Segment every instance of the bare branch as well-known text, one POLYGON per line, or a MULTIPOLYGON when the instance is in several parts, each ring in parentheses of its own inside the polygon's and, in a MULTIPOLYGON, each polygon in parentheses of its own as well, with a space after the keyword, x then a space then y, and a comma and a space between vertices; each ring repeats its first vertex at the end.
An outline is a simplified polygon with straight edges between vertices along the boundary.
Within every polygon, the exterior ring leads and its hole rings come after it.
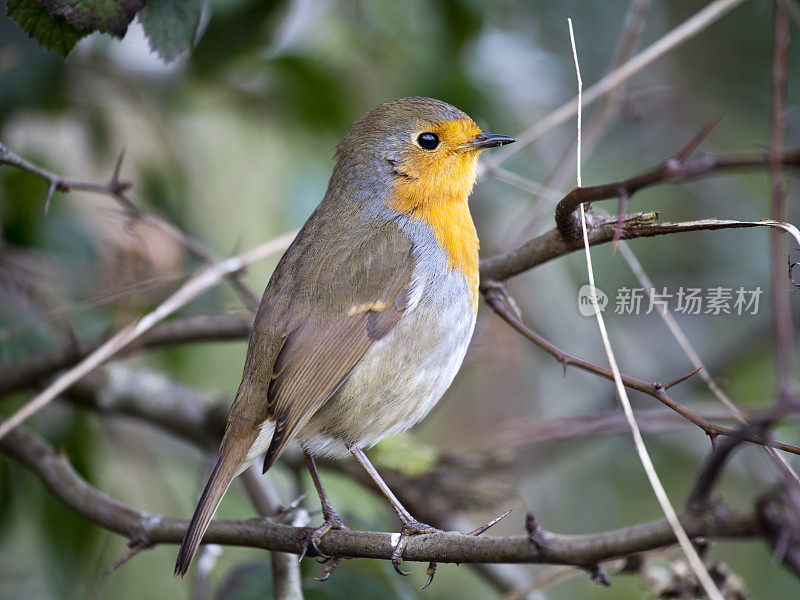
POLYGON ((522 588, 515 590, 503 597, 501 600, 523 600, 535 591, 540 590, 554 583, 573 576, 581 572, 572 567, 551 567, 549 572, 539 577, 522 588))
MULTIPOLYGON (((783 166, 781 158, 786 134, 786 105, 789 38, 789 20, 787 0, 774 0, 773 52, 771 76, 771 132, 768 158, 771 199, 771 213, 773 220, 786 221, 786 201, 783 183, 783 166)), ((776 231, 772 234, 771 261, 771 287, 772 317, 776 360, 777 382, 777 395, 780 402, 799 405, 800 399, 795 388, 794 374, 794 328, 792 320, 790 297, 786 291, 783 267, 783 257, 787 254, 785 237, 776 231)))
MULTIPOLYGON (((610 369, 601 366, 574 356, 560 349, 540 336, 528 327, 511 311, 506 307, 502 299, 503 295, 508 293, 500 290, 501 283, 484 289, 484 296, 489 304, 502 318, 527 339, 553 356, 563 365, 573 365, 579 368, 599 375, 613 381, 613 374, 610 369)), ((665 393, 662 385, 655 383, 649 383, 624 375, 620 378, 625 386, 647 394, 657 399, 689 421, 701 428, 707 435, 733 435, 737 431, 732 429, 713 424, 679 404, 665 393)), ((800 447, 765 440, 756 436, 750 436, 747 441, 800 455, 800 447)))
MULTIPOLYGON (((24 170, 45 181, 49 185, 45 203, 45 213, 47 213, 54 192, 84 191, 108 196, 118 203, 129 218, 145 222, 168 234, 195 255, 210 265, 217 263, 220 259, 202 243, 162 218, 145 211, 124 194, 131 186, 130 182, 120 181, 119 177, 124 154, 124 149, 120 154, 111 178, 107 183, 101 184, 60 176, 36 165, 19 156, 0 143, 0 165, 5 164, 24 170)), ((242 297, 245 304, 251 311, 258 307, 259 298, 240 278, 241 273, 236 272, 228 275, 229 280, 242 297)))
MULTIPOLYGON (((617 411, 608 411, 598 414, 593 414, 545 418, 536 417, 511 419, 497 424, 487 431, 482 439, 479 447, 489 449, 507 447, 520 447, 553 441, 579 439, 627 432, 627 425, 622 414, 617 411)), ((678 413, 659 407, 648 409, 640 409, 635 412, 642 432, 657 433, 697 427, 678 413)), ((689 409, 705 421, 732 421, 733 419, 726 410, 705 404, 689 409)))
MULTIPOLYGON (((139 350, 195 342, 241 340, 248 337, 252 324, 252 316, 206 315, 198 315, 164 322, 142 336, 138 341, 122 352, 120 356, 139 350)), ((41 352, 31 357, 0 369, 0 395, 31 386, 58 371, 72 366, 99 348, 106 341, 103 337, 90 340, 66 343, 61 347, 48 352, 41 352)))
MULTIPOLYGON (((581 248, 580 240, 566 240, 557 230, 553 229, 528 241, 515 249, 481 260, 480 264, 481 280, 485 282, 501 281, 581 248)), ((157 328, 143 335, 125 349, 128 353, 137 349, 203 340, 224 340, 246 338, 249 332, 245 317, 216 316, 212 317, 193 317, 160 324, 157 328)), ((20 361, 0 370, 0 395, 34 384, 62 369, 73 366, 101 347, 106 340, 96 339, 76 344, 71 343, 51 352, 20 361)), ((622 220, 620 236, 624 240, 695 231, 757 227, 768 223, 710 219, 677 223, 658 222, 656 212, 627 214, 622 220)), ((594 245, 611 242, 619 226, 617 217, 598 221, 589 233, 589 244, 594 245)))
POLYGON ((74 367, 60 376, 35 397, 24 405, 7 419, 0 423, 0 438, 49 403, 62 392, 84 376, 138 339, 158 323, 214 285, 229 273, 240 271, 248 265, 286 247, 294 237, 295 233, 289 233, 269 241, 241 255, 207 267, 185 282, 181 287, 154 310, 116 334, 74 367))
MULTIPOLYGON (((481 285, 483 290, 493 282, 502 281, 549 261, 582 248, 582 241, 577 238, 566 239, 557 229, 553 229, 528 241, 516 248, 482 260, 480 264, 481 285)), ((673 223, 657 221, 658 213, 652 212, 627 214, 624 218, 620 235, 621 239, 632 239, 687 232, 767 226, 780 227, 784 225, 771 221, 746 221, 711 219, 673 223)), ((611 242, 619 225, 617 217, 597 220, 588 233, 590 246, 611 242)))
MULTIPOLYGON (((592 535, 561 535, 542 530, 544 545, 536 548, 525 535, 508 537, 475 537, 457 533, 428 534, 414 537, 409 542, 403 557, 410 561, 463 563, 482 562, 571 564, 589 568, 605 560, 675 543, 674 535, 665 520, 657 520, 592 535)), ((89 485, 72 467, 66 457, 23 428, 17 428, 0 441, 0 450, 12 456, 36 474, 50 492, 70 509, 103 528, 148 546, 163 543, 178 544, 183 537, 188 521, 138 511, 106 495, 89 485)), ((261 518, 239 521, 214 520, 204 538, 207 543, 247 546, 288 553, 298 553, 300 536, 308 531, 261 518)), ((681 521, 690 537, 739 538, 761 535, 764 531, 756 518, 717 508, 699 515, 688 513, 681 514, 681 521)), ((390 533, 343 531, 332 531, 323 539, 322 550, 332 555, 366 558, 389 559, 393 550, 390 533)))
POLYGON ((707 505, 711 492, 725 465, 735 449, 749 438, 757 435, 762 438, 767 428, 767 423, 758 423, 744 426, 715 447, 710 458, 698 475, 686 501, 687 509, 695 511, 702 511, 707 505))
MULTIPOLYGON (((640 431, 613 351, 602 313, 595 303, 594 312, 605 352, 611 367, 616 393, 629 426, 636 451, 653 492, 691 568, 708 597, 714 600, 724 600, 722 595, 684 529, 655 468, 640 431)), ((570 38, 575 65, 578 85, 577 142, 577 186, 582 188, 581 167, 581 127, 582 105, 582 83, 571 19, 568 19, 570 38)), ((587 273, 592 298, 597 298, 585 208, 584 204, 579 205, 581 230, 586 260, 587 273)), ((614 244, 619 240, 622 219, 620 214, 615 231, 614 244)), ((625 201, 630 197, 625 193, 625 201)))
MULTIPOLYGON (((683 162, 674 157, 646 172, 627 179, 611 183, 592 186, 574 188, 559 203, 556 208, 556 221, 557 227, 567 239, 578 238, 580 232, 579 223, 572 215, 582 203, 620 197, 621 190, 630 198, 638 191, 655 184, 683 182, 723 171, 738 170, 750 168, 768 168, 772 162, 770 155, 729 157, 725 158, 707 155, 700 158, 683 162)), ((782 154, 777 160, 783 165, 800 169, 800 147, 782 154)))
MULTIPOLYGON (((743 2, 743 0, 715 0, 684 22, 618 68, 614 70, 584 92, 583 97, 583 105, 587 106, 619 86, 652 63, 679 45, 687 41, 702 31, 743 2)), ((549 114, 518 136, 518 143, 511 146, 493 161, 489 161, 490 167, 497 167, 509 158, 552 130, 572 118, 577 112, 577 98, 574 98, 549 114)))
MULTIPOLYGON (((609 70, 614 70, 630 60, 637 48, 653 0, 631 0, 609 70)), ((624 97, 624 84, 608 92, 601 104, 593 113, 591 119, 583 129, 582 149, 584 160, 591 153, 617 114, 624 97)), ((572 157, 576 152, 576 144, 574 143, 565 152, 546 182, 545 187, 552 190, 562 189, 572 174, 572 157)), ((542 212, 538 204, 534 204, 519 220, 525 225, 519 228, 520 234, 529 234, 533 225, 539 218, 542 212)), ((526 239, 514 234, 512 238, 520 242, 526 239)))
MULTIPOLYGON (((659 315, 678 343, 712 393, 730 412, 741 424, 747 425, 748 421, 743 413, 727 396, 709 373, 699 355, 695 350, 675 318, 668 311, 659 311, 659 315)), ((652 296, 654 285, 631 250, 626 244, 621 244, 621 253, 638 279, 652 296)), ((780 472, 800 486, 800 478, 782 455, 775 448, 767 447, 767 451, 780 472)))
MULTIPOLYGON (((501 281, 581 248, 580 240, 566 240, 556 228, 532 239, 513 250, 484 259, 480 262, 481 286, 485 292, 495 281, 501 281)), ((139 349, 194 341, 244 339, 249 333, 249 318, 228 316, 186 318, 160 324, 157 328, 145 333, 122 351, 129 352, 139 349)), ((20 361, 0 370, 0 395, 32 385, 64 368, 70 367, 85 359, 103 345, 106 340, 97 339, 76 344, 71 343, 51 352, 20 361)), ((757 227, 771 224, 767 222, 750 222, 710 219, 677 223, 657 222, 657 212, 628 214, 624 217, 620 238, 631 239, 694 231, 757 227)), ((612 242, 618 227, 617 217, 598 221, 589 233, 589 244, 594 245, 612 242)))

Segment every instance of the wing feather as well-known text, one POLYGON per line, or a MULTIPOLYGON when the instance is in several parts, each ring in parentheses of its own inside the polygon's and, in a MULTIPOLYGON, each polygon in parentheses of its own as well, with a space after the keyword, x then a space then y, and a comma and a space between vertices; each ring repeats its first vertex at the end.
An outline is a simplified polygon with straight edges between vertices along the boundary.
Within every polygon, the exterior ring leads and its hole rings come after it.
POLYGON ((275 432, 265 458, 264 471, 272 466, 289 442, 327 400, 333 396, 370 347, 377 341, 389 333, 405 311, 411 291, 414 262, 411 242, 390 223, 332 260, 329 256, 324 269, 317 271, 313 288, 297 296, 311 301, 290 307, 290 311, 302 313, 304 317, 294 319, 295 325, 286 337, 272 369, 272 379, 267 396, 267 414, 269 419, 276 422, 275 432))

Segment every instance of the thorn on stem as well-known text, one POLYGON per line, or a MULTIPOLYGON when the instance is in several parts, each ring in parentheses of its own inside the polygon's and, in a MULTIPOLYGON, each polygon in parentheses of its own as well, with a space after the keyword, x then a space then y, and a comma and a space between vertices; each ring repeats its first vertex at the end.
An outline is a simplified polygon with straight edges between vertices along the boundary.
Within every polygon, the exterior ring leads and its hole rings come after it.
POLYGON ((286 507, 280 506, 276 513, 276 517, 280 519, 294 512, 300 505, 305 498, 307 493, 302 493, 286 507))
POLYGON ((540 551, 546 548, 547 544, 543 531, 539 525, 535 516, 531 511, 526 514, 525 527, 529 541, 540 551))
POLYGON ((532 536, 539 528, 538 522, 535 516, 532 512, 527 512, 525 520, 525 529, 529 536, 532 536))
POLYGON ((116 162, 114 171, 112 177, 112 181, 119 181, 119 176, 121 168, 125 153, 125 147, 123 146, 116 162))
POLYGON ((698 367, 698 368, 671 381, 667 383, 663 384, 656 384, 655 386, 657 390, 661 391, 665 391, 692 377, 700 371, 703 367, 698 367))
POLYGON ((122 193, 131 187, 131 182, 124 182, 119 179, 122 164, 125 154, 125 148, 123 147, 117 160, 112 177, 108 185, 110 190, 113 194, 118 195, 122 193))
POLYGON ((465 535, 472 536, 479 536, 492 527, 511 513, 513 509, 506 510, 506 512, 487 523, 468 533, 465 535))
MULTIPOLYGON (((50 204, 54 194, 58 186, 57 184, 57 180, 52 180, 50 184, 46 198, 44 209, 44 213, 46 216, 49 212, 50 204)), ((790 277, 791 275, 791 266, 790 268, 790 277)))
POLYGON ((136 540, 131 540, 128 545, 129 547, 129 551, 115 562, 103 573, 102 577, 104 578, 120 567, 131 559, 142 550, 148 548, 151 544, 136 540))
POLYGON ((297 540, 299 550, 298 557, 298 563, 302 562, 306 555, 308 550, 309 544, 306 539, 309 535, 308 530, 302 529, 298 535, 298 542, 297 540))
POLYGON ((722 118, 722 115, 718 115, 710 121, 677 152, 672 158, 682 163, 689 158, 691 154, 695 151, 716 126, 722 118))

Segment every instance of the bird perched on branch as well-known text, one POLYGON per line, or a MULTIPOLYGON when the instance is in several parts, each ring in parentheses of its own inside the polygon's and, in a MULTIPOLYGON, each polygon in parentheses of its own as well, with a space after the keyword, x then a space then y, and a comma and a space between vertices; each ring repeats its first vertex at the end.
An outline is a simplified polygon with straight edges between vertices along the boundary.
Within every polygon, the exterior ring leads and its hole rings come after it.
POLYGON ((313 457, 353 454, 370 475, 402 521, 401 535, 391 558, 397 570, 409 536, 437 530, 414 519, 393 494, 362 451, 388 436, 409 428, 425 416, 443 395, 460 367, 473 332, 478 304, 478 239, 466 200, 475 184, 478 155, 484 149, 515 142, 510 136, 486 134, 465 113, 439 100, 412 96, 382 104, 356 121, 336 150, 336 164, 325 196, 279 262, 267 286, 256 315, 239 389, 232 405, 216 463, 198 503, 176 560, 175 575, 184 575, 230 482, 265 451, 264 472, 271 468, 292 439, 300 442, 322 505, 324 523, 309 536, 315 550, 326 532, 344 527, 325 496, 313 457))

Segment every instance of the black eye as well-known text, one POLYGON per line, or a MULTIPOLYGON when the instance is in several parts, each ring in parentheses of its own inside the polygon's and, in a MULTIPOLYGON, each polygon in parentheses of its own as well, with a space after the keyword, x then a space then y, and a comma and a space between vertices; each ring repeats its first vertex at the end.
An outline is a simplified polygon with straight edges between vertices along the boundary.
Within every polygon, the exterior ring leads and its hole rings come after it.
POLYGON ((417 143, 423 148, 427 150, 433 150, 438 146, 440 142, 439 137, 435 133, 429 132, 424 132, 419 135, 417 139, 417 143))

